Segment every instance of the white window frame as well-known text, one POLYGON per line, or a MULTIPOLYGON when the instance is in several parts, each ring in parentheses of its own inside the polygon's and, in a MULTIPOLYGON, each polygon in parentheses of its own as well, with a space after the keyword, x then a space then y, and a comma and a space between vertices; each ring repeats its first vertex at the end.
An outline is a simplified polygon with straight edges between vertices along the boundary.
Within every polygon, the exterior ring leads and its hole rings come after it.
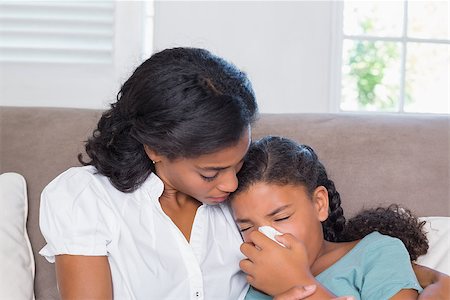
POLYGON ((404 101, 405 79, 406 69, 407 43, 414 42, 421 43, 450 44, 450 40, 413 38, 407 36, 408 18, 408 0, 403 0, 403 25, 401 37, 385 37, 354 35, 346 35, 343 31, 343 18, 344 4, 345 0, 340 1, 333 1, 332 6, 332 16, 331 43, 330 68, 330 85, 329 106, 330 112, 359 113, 377 114, 381 113, 394 114, 429 114, 420 112, 414 113, 404 111, 404 101), (342 87, 342 54, 343 42, 345 39, 350 40, 386 41, 401 43, 401 47, 400 88, 400 95, 399 104, 396 111, 389 112, 383 111, 345 111, 340 108, 342 87))
POLYGON ((332 1, 331 15, 332 19, 331 26, 331 40, 330 63, 330 80, 329 78, 330 85, 329 92, 330 90, 329 100, 330 98, 329 107, 329 111, 334 113, 341 112, 340 106, 341 94, 342 57, 343 37, 343 1, 332 1))
POLYGON ((143 32, 142 59, 145 60, 149 58, 153 54, 154 48, 154 0, 147 0, 144 2, 143 17, 143 32))

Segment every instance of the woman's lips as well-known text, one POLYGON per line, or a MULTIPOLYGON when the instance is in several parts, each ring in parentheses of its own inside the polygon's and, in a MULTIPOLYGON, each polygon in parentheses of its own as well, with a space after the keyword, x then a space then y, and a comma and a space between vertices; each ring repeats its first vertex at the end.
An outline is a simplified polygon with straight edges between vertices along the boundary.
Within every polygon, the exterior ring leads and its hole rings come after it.
POLYGON ((208 197, 208 199, 214 202, 219 203, 224 201, 228 198, 229 194, 226 194, 226 195, 218 197, 208 197))

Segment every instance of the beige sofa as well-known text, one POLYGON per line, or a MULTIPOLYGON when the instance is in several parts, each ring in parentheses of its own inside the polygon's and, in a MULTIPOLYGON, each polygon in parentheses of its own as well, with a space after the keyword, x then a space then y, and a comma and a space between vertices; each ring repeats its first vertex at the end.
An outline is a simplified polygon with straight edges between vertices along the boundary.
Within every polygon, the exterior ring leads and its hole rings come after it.
MULTIPOLYGON (((344 210, 348 216, 363 207, 369 207, 381 204, 400 203, 410 208, 420 216, 450 216, 449 199, 450 178, 449 173, 449 136, 450 120, 449 116, 417 115, 409 116, 354 114, 295 114, 277 115, 261 115, 253 131, 254 138, 269 134, 286 136, 310 145, 317 150, 342 196, 344 210)), ((44 186, 61 172, 71 166, 78 165, 77 154, 83 150, 83 142, 92 131, 101 113, 95 110, 51 108, 28 108, 0 107, 1 142, 0 153, 0 173, 15 172, 22 174, 27 181, 29 208, 27 227, 35 258, 36 269, 35 278, 35 299, 58 299, 57 293, 54 266, 37 254, 42 247, 45 242, 38 227, 39 196, 44 186)))

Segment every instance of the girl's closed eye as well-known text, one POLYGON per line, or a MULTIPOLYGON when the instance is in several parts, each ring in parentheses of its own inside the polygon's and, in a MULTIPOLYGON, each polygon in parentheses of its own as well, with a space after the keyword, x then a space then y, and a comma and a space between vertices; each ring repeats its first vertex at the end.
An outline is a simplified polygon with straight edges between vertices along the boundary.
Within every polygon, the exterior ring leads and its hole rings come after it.
POLYGON ((240 232, 244 232, 252 228, 251 226, 249 227, 240 228, 240 232))
POLYGON ((290 214, 289 216, 279 217, 275 218, 275 221, 278 222, 288 220, 290 218, 290 214))

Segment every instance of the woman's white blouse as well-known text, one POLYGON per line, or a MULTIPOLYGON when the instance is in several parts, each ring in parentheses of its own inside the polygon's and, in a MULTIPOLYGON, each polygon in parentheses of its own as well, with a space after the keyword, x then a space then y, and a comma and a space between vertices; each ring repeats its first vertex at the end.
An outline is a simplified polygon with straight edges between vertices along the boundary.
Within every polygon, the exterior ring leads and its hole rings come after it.
POLYGON ((239 268, 239 262, 243 257, 239 250, 242 240, 227 205, 203 205, 198 208, 193 225, 189 243, 181 232, 161 208, 159 198, 163 191, 163 182, 153 173, 139 189, 132 193, 123 193, 114 188, 106 177, 98 174, 93 166, 72 168, 61 174, 44 189, 41 199, 40 216, 40 228, 48 244, 39 252, 50 262, 54 262, 55 255, 64 254, 95 256, 108 256, 112 276, 114 299, 172 299, 176 300, 223 299, 231 300, 244 298, 248 288, 244 275, 239 268))

